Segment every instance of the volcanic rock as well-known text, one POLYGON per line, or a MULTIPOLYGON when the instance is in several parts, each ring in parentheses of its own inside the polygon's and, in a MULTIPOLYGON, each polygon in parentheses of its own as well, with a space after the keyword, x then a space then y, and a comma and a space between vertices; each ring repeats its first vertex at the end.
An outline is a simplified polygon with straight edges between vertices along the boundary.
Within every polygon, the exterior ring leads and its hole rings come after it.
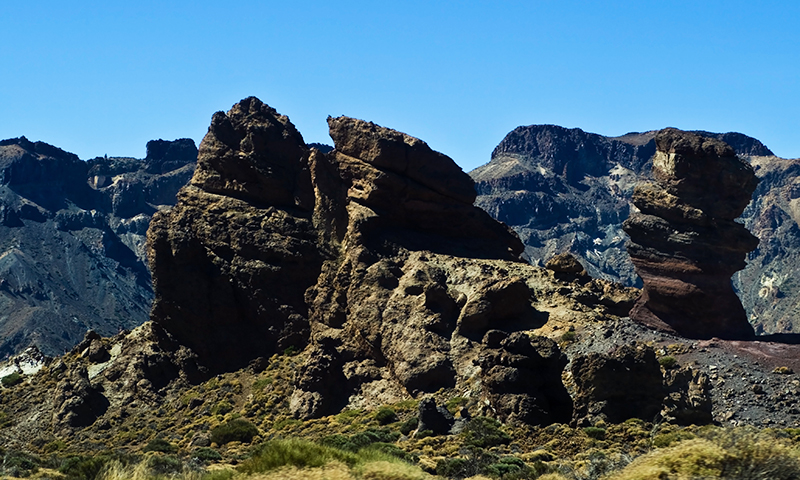
POLYGON ((156 213, 148 230, 148 253, 156 295, 151 315, 182 344, 190 348, 209 364, 223 370, 239 368, 258 356, 267 356, 290 347, 305 348, 309 331, 304 291, 315 283, 320 271, 324 254, 318 247, 318 233, 312 224, 313 194, 307 162, 309 153, 301 136, 287 119, 253 97, 236 105, 227 115, 221 112, 215 113, 208 133, 201 144, 197 167, 189 185, 179 192, 177 205, 171 211, 156 213))
POLYGON ((479 358, 481 377, 484 387, 483 394, 499 420, 506 422, 519 422, 534 425, 548 425, 554 423, 568 423, 572 413, 572 401, 561 379, 562 370, 567 365, 567 360, 553 340, 544 337, 532 336, 519 332, 509 334, 496 330, 491 330, 485 334, 483 342, 484 348, 479 358))
POLYGON ((572 424, 578 426, 591 426, 601 421, 619 423, 631 418, 638 418, 646 421, 663 420, 685 425, 691 424, 702 425, 712 422, 711 384, 706 374, 686 366, 663 372, 652 348, 644 345, 624 345, 607 354, 595 353, 578 356, 572 360, 571 373, 576 386, 574 410, 572 424))
POLYGON ((417 430, 421 432, 429 430, 435 435, 441 435, 448 434, 452 428, 455 422, 454 416, 443 406, 437 406, 435 401, 431 398, 425 398, 420 401, 419 406, 419 422, 417 430))
MULTIPOLYGON (((229 371, 292 347, 304 351, 289 404, 296 418, 311 418, 340 411, 347 403, 374 405, 464 385, 478 373, 474 361, 482 350, 481 339, 492 327, 511 331, 537 329, 548 317, 536 309, 533 285, 548 275, 520 261, 522 244, 509 229, 475 206, 473 182, 449 157, 434 151, 419 139, 364 121, 343 117, 327 119, 336 148, 328 154, 308 147, 289 120, 251 96, 233 107, 228 113, 217 112, 201 145, 197 168, 190 184, 180 191, 176 207, 156 214, 147 236, 156 297, 151 317, 181 344, 190 348, 211 372, 229 371)), ((547 360, 535 361, 537 346, 515 353, 523 358, 525 373, 550 379, 561 356, 556 345, 549 346, 547 360)), ((506 415, 546 417, 561 408, 540 400, 548 396, 502 408, 506 415)), ((498 380, 498 388, 516 388, 498 380)))
POLYGON ((590 426, 601 420, 614 423, 620 423, 630 418, 637 418, 651 422, 662 409, 662 401, 665 395, 660 367, 652 348, 626 345, 618 348, 609 355, 594 353, 573 359, 571 369, 572 376, 576 385, 575 405, 572 423, 578 426, 590 426))
POLYGON ((634 191, 633 202, 639 209, 622 225, 632 240, 627 248, 635 267, 644 284, 641 296, 631 312, 631 318, 653 327, 671 330, 691 338, 750 338, 755 335, 745 312, 732 287, 730 279, 734 272, 745 267, 745 255, 757 246, 758 240, 741 224, 734 221, 748 204, 758 181, 751 167, 737 158, 732 148, 723 142, 674 129, 665 129, 655 135, 658 149, 653 162, 654 182, 638 186, 634 191))

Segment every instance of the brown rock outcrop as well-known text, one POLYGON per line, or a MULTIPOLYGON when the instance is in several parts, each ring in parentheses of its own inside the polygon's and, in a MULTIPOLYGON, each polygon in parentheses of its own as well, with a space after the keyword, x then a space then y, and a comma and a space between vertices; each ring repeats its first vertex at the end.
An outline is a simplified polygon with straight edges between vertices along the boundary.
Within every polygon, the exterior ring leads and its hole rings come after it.
POLYGON ((510 334, 497 330, 488 331, 483 340, 483 349, 479 359, 485 399, 494 410, 494 414, 502 421, 520 422, 535 425, 547 425, 553 423, 567 423, 572 413, 572 401, 561 379, 562 370, 567 365, 567 360, 553 340, 543 337, 533 336, 520 332, 510 334))
MULTIPOLYGON (((202 144, 194 178, 180 193, 177 207, 155 216, 147 236, 156 298, 151 317, 181 344, 189 347, 212 373, 243 367, 254 358, 265 357, 289 347, 306 348, 307 362, 299 367, 289 407, 297 417, 308 418, 338 411, 349 402, 383 403, 441 389, 467 385, 466 381, 479 375, 476 360, 485 347, 480 343, 486 331, 495 328, 511 332, 541 326, 548 316, 536 310, 532 282, 546 275, 521 261, 522 242, 506 227, 472 204, 475 194, 472 180, 449 157, 434 151, 419 139, 367 122, 346 117, 327 119, 336 149, 328 153, 308 148, 289 120, 254 98, 247 98, 226 113, 217 113, 202 144)), ((530 374, 549 361, 527 360, 523 369, 530 374)), ((548 403, 538 402, 537 418, 548 418, 548 403)), ((562 358, 555 343, 547 355, 562 358)))
POLYGON ((594 353, 573 358, 571 371, 575 385, 575 405, 572 422, 576 426, 590 426, 600 421, 618 423, 635 417, 649 422, 659 418, 682 424, 706 424, 712 422, 711 384, 705 373, 684 367, 663 372, 652 348, 641 345, 624 345, 607 354, 594 353))
POLYGON ((656 135, 657 151, 653 161, 653 176, 656 182, 637 186, 631 199, 641 212, 632 214, 623 226, 632 240, 627 247, 637 272, 644 284, 641 295, 630 314, 631 318, 652 327, 672 331, 691 338, 711 338, 744 339, 753 337, 754 333, 743 308, 731 285, 731 275, 745 266, 745 255, 757 246, 758 240, 742 225, 734 221, 746 207, 758 182, 752 168, 737 158, 732 148, 721 141, 674 129, 664 129, 656 135))

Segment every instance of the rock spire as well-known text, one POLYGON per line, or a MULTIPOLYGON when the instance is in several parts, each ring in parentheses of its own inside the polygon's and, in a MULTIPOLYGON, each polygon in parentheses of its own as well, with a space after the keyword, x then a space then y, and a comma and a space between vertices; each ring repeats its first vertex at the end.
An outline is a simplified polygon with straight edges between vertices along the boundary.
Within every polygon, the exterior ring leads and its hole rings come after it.
POLYGON ((742 225, 735 220, 749 203, 758 181, 751 167, 739 159, 729 145, 721 141, 670 128, 658 132, 655 138, 657 147, 652 171, 655 182, 636 186, 632 200, 639 212, 633 213, 622 226, 631 239, 627 247, 637 272, 644 284, 641 296, 630 313, 633 319, 656 328, 673 331, 690 338, 709 338, 746 339, 754 336, 754 331, 731 284, 731 275, 745 267, 745 256, 758 245, 758 240, 742 225))

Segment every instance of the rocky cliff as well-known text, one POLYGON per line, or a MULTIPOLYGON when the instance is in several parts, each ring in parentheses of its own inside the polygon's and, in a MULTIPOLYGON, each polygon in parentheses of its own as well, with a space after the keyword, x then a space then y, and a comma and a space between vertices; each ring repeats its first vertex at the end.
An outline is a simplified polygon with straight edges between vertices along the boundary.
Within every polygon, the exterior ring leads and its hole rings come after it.
MULTIPOLYGON (((554 254, 569 251, 578 257, 592 276, 619 281, 627 285, 642 285, 623 246, 628 238, 621 228, 622 221, 629 215, 633 190, 636 183, 652 180, 650 159, 655 153, 655 132, 633 133, 617 137, 606 137, 573 129, 544 125, 515 128, 496 148, 489 163, 471 172, 479 194, 476 203, 496 218, 510 225, 518 233, 525 244, 525 253, 535 264, 542 264, 554 254)), ((746 269, 734 275, 734 285, 751 322, 759 333, 793 332, 800 327, 792 322, 798 289, 788 273, 798 267, 791 246, 797 238, 798 224, 792 205, 792 188, 798 173, 796 161, 777 158, 759 140, 737 133, 693 132, 702 136, 725 141, 744 159, 753 165, 760 182, 751 202, 740 218, 757 237, 766 239, 748 256, 746 269)))
POLYGON ((33 344, 49 355, 62 354, 80 342, 89 328, 108 336, 147 321, 152 294, 149 275, 144 258, 144 239, 151 215, 162 206, 174 204, 176 191, 191 177, 196 154, 193 141, 186 139, 173 142, 157 141, 148 143, 148 158, 144 160, 125 158, 98 158, 85 162, 74 155, 42 142, 32 142, 22 138, 0 141, 0 317, 0 356, 11 355, 33 344))

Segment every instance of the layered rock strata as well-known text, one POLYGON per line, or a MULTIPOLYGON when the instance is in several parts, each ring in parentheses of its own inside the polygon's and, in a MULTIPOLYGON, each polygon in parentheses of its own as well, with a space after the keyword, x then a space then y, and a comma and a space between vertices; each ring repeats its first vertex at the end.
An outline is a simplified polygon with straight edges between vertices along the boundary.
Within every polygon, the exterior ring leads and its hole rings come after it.
POLYGON ((637 272, 644 284, 641 295, 631 312, 631 318, 653 327, 673 331, 690 338, 707 338, 746 339, 754 336, 754 331, 731 284, 731 275, 745 267, 745 256, 758 245, 758 240, 741 224, 734 221, 749 203, 758 181, 751 167, 740 160, 730 146, 721 141, 674 129, 665 129, 655 136, 657 151, 653 161, 653 175, 655 182, 637 186, 631 199, 640 212, 633 213, 622 226, 631 239, 627 248, 637 272))

